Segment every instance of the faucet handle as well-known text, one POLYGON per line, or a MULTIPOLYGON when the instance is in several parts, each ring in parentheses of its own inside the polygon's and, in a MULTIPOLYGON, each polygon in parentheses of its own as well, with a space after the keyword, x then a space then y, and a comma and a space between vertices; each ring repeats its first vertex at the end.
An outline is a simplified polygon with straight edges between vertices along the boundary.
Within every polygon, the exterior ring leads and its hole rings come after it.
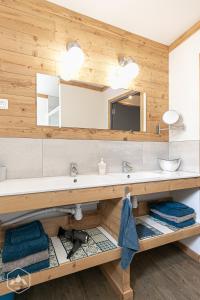
POLYGON ((71 162, 70 165, 70 176, 75 177, 78 175, 78 164, 74 162, 71 162))
POLYGON ((134 169, 133 168, 130 162, 126 161, 123 161, 122 164, 122 171, 125 172, 130 172, 134 169))
POLYGON ((122 165, 126 167, 127 166, 128 167, 132 167, 130 162, 126 161, 124 161, 123 160, 122 165))

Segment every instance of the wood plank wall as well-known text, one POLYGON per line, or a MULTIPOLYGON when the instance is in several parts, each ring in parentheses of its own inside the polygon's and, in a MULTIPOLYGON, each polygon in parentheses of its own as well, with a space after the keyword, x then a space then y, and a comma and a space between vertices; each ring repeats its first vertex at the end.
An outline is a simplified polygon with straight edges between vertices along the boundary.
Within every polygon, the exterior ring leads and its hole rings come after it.
POLYGON ((79 138, 128 140, 141 139, 167 140, 167 133, 153 138, 158 123, 163 112, 168 109, 168 47, 84 16, 58 6, 43 0, 0 0, 0 98, 9 98, 9 110, 0 110, 0 136, 16 137, 49 138, 79 138), (147 93, 147 131, 150 133, 145 135, 115 132, 111 134, 104 130, 51 129, 36 126, 36 81, 35 76, 37 72, 57 75, 60 52, 66 49, 66 43, 73 40, 77 40, 86 54, 86 60, 78 79, 85 81, 107 85, 109 70, 117 63, 118 55, 132 56, 140 66, 140 74, 133 84, 132 88, 147 93))

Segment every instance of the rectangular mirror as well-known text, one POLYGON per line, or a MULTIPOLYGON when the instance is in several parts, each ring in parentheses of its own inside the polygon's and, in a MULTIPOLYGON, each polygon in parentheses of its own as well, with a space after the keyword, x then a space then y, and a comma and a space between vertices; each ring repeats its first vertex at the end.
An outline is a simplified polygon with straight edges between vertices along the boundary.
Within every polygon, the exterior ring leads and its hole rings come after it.
POLYGON ((37 74, 37 92, 37 125, 44 126, 70 127, 77 128, 83 128, 104 129, 130 131, 139 131, 146 132, 146 94, 138 91, 121 89, 113 89, 109 87, 101 85, 77 81, 64 81, 59 79, 59 77, 42 74, 37 74))

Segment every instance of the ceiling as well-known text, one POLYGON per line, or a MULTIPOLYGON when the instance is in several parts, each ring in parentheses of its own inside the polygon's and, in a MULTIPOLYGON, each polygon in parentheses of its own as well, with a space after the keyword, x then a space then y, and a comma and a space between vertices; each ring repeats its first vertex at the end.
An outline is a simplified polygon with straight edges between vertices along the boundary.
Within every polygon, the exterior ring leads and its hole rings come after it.
POLYGON ((102 1, 94 0, 49 0, 49 1, 93 18, 118 27, 164 44, 169 45, 195 23, 200 20, 200 0, 100 0, 102 1))

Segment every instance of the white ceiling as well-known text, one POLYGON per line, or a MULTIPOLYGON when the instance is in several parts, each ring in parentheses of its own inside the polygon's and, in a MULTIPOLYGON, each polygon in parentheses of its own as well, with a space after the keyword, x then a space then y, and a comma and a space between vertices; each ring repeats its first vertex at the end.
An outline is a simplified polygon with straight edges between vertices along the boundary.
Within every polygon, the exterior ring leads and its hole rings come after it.
POLYGON ((99 0, 49 0, 49 1, 65 7, 67 8, 110 24, 126 30, 140 35, 167 45, 171 44, 171 43, 195 23, 200 20, 200 0, 99 0))

